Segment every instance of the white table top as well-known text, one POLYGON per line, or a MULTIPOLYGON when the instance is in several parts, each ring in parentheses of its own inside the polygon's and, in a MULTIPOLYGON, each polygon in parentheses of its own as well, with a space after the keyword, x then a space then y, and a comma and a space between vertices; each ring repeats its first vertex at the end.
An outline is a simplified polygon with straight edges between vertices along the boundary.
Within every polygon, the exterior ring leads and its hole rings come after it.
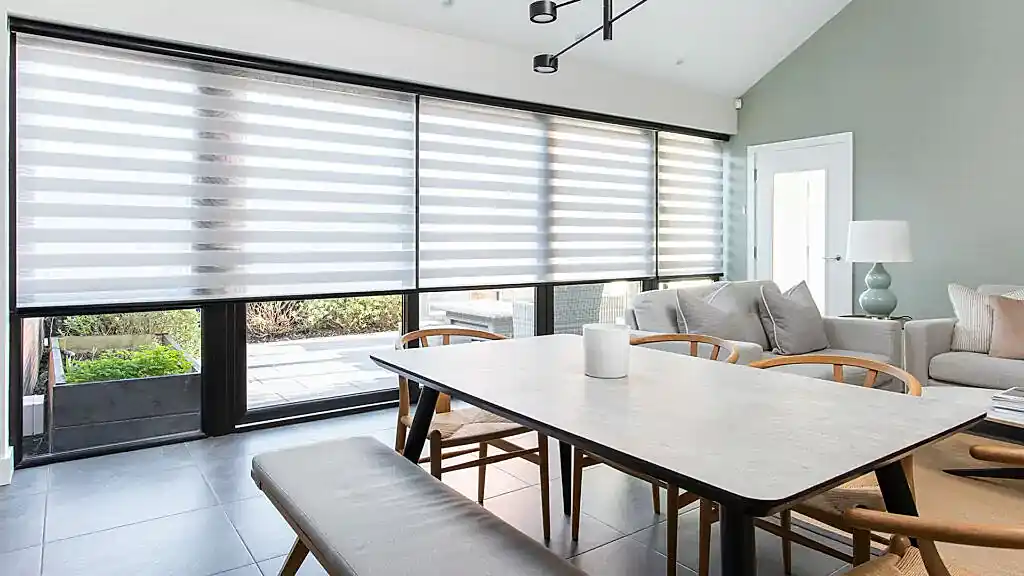
POLYGON ((584 376, 581 336, 558 335, 532 338, 383 352, 370 355, 380 366, 578 446, 717 501, 741 504, 755 515, 771 514, 786 504, 827 489, 981 420, 985 411, 974 405, 945 402, 818 380, 771 370, 760 370, 639 347, 631 349, 630 376, 620 380, 601 380, 584 376))

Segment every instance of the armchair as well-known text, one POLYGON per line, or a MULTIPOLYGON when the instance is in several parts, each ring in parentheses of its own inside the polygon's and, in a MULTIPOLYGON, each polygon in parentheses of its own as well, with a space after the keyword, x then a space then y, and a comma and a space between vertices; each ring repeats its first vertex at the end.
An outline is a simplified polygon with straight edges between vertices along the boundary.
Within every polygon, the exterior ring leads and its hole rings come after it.
MULTIPOLYGON (((554 308, 554 334, 582 334, 582 325, 599 322, 602 297, 604 286, 599 284, 560 286, 554 288, 555 303, 554 308)), ((513 333, 515 337, 534 335, 535 317, 535 304, 531 302, 522 302, 516 301, 513 308, 513 333)))

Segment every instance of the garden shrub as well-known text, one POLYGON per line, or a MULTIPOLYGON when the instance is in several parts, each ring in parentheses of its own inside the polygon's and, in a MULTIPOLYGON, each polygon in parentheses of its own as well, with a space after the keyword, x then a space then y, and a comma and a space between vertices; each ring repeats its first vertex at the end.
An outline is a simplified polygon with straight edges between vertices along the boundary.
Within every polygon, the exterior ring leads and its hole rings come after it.
POLYGON ((64 317, 57 320, 57 324, 51 329, 51 333, 60 336, 128 335, 168 334, 186 351, 195 358, 200 358, 201 339, 200 330, 200 312, 194 309, 183 309, 163 311, 64 317))
POLYGON ((79 383, 118 380, 189 373, 193 368, 182 351, 166 345, 151 345, 132 350, 125 349, 99 351, 93 359, 77 360, 71 357, 66 361, 65 372, 65 380, 69 383, 79 383))

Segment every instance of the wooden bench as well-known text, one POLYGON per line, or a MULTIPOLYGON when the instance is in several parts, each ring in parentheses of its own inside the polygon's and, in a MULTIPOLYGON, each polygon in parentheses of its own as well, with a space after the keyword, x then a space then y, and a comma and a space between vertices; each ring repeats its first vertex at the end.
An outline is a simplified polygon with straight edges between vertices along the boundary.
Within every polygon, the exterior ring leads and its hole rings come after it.
POLYGON ((310 551, 331 576, 401 575, 436 576, 460 575, 582 575, 581 571, 398 454, 372 438, 347 438, 262 454, 252 459, 252 478, 298 535, 280 575, 294 575, 310 551))

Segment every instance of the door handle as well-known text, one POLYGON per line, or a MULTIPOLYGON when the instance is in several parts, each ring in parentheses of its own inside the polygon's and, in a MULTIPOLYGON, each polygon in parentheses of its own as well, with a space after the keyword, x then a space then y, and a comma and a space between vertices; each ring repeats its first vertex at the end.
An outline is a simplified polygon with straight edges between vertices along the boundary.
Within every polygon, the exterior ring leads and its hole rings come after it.
POLYGON ((841 261, 842 259, 841 255, 836 255, 834 256, 823 256, 822 259, 825 260, 833 260, 837 262, 841 261))

